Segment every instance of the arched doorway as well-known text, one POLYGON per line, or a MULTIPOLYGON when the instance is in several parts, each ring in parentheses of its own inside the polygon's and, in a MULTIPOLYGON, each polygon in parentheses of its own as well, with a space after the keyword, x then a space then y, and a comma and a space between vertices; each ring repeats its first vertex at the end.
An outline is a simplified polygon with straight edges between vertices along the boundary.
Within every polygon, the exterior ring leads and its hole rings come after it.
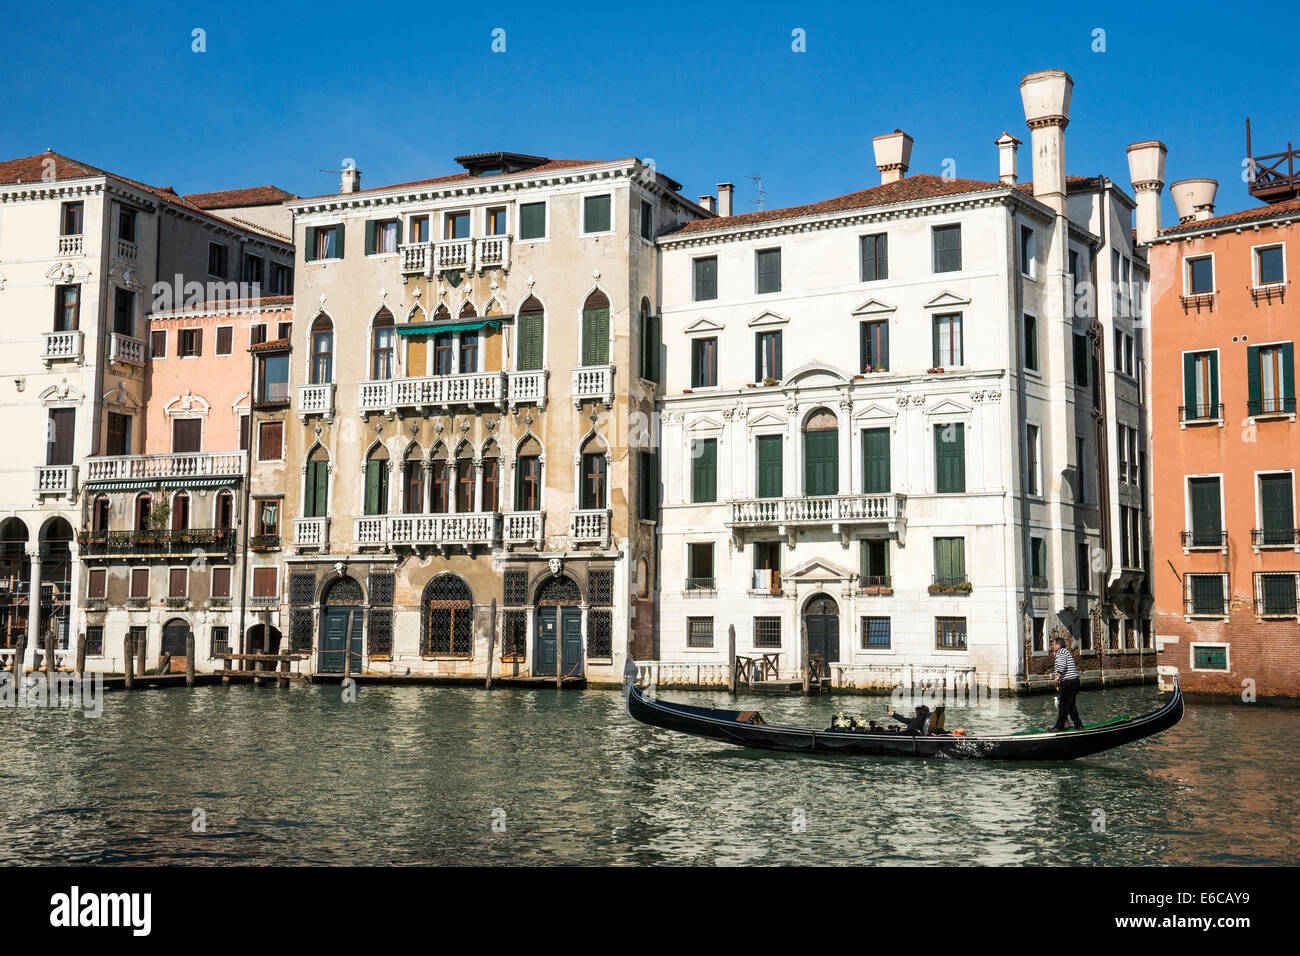
MULTIPOLYGON (((30 558, 28 554, 28 530, 26 524, 18 517, 10 517, 0 524, 0 647, 12 648, 27 631, 30 582, 30 558)), ((5 657, 4 662, 8 665, 9 659, 5 657)))
POLYGON ((839 609, 833 598, 824 594, 819 594, 810 599, 805 606, 803 614, 803 626, 807 629, 809 657, 820 657, 822 673, 811 675, 824 677, 829 675, 828 663, 840 661, 839 636, 839 609))
POLYGON ((188 622, 178 617, 167 621, 163 628, 160 660, 170 654, 171 658, 168 667, 168 672, 184 672, 187 661, 187 639, 192 631, 188 622))
POLYGON ((446 573, 436 576, 425 586, 422 603, 422 624, 421 655, 427 657, 452 657, 471 658, 473 645, 473 598, 469 586, 458 575, 446 573))
POLYGON ((39 595, 40 607, 39 634, 43 646, 46 634, 52 622, 55 629, 56 647, 61 650, 68 650, 68 621, 71 602, 71 576, 72 568, 71 545, 74 536, 71 524, 65 518, 57 517, 47 522, 41 532, 40 548, 41 566, 39 595))
POLYGON ((581 593, 576 583, 566 576, 553 576, 538 588, 536 599, 536 646, 532 671, 535 676, 556 676, 557 645, 562 676, 582 676, 582 642, 581 593))
POLYGON ((826 496, 838 494, 838 446, 839 440, 838 421, 834 413, 823 407, 812 413, 807 420, 803 432, 804 460, 804 493, 808 496, 826 496))
POLYGON ((348 672, 360 674, 362 667, 364 600, 361 584, 351 577, 343 576, 329 585, 322 596, 321 607, 318 673, 345 673, 345 660, 350 657, 348 672))

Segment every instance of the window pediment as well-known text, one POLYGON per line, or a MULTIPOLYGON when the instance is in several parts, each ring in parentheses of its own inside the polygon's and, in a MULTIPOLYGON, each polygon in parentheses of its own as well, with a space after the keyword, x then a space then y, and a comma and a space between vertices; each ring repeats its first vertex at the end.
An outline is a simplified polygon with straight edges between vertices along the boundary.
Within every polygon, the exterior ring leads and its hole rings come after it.
POLYGON ((748 323, 750 327, 756 328, 779 327, 789 324, 790 320, 789 318, 770 311, 765 311, 748 323))
POLYGON ((867 317, 887 317, 896 311, 896 306, 881 301, 873 297, 869 299, 852 312, 853 315, 867 317))
POLYGON ((684 330, 686 335, 694 335, 714 333, 722 331, 725 326, 702 317, 689 326, 684 330))
POLYGON ((971 302, 970 298, 962 296, 950 291, 945 290, 927 302, 924 307, 928 309, 957 308, 969 306, 971 302))

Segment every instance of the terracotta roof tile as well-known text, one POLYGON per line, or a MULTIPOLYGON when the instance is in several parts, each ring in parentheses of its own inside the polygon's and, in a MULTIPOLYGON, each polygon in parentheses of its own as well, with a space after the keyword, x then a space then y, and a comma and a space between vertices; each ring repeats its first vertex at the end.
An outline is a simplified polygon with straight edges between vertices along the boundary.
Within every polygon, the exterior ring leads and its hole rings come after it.
POLYGON ((199 207, 207 210, 240 207, 276 205, 299 197, 274 185, 262 186, 184 195, 183 199, 199 207))
POLYGON ((277 296, 262 296, 256 299, 222 299, 188 304, 174 309, 162 310, 152 313, 156 316, 179 316, 193 312, 236 311, 248 308, 291 309, 294 299, 293 295, 279 295, 277 296))
POLYGON ((894 182, 810 204, 699 220, 688 223, 666 235, 671 236, 827 214, 862 208, 923 200, 1006 188, 1001 183, 951 178, 927 174, 916 174, 894 182))
POLYGON ((1300 215, 1300 197, 1272 204, 1255 207, 1202 220, 1195 220, 1166 228, 1159 232, 1158 236, 1175 236, 1190 232, 1251 223, 1277 218, 1288 218, 1300 215))
POLYGON ((250 346, 249 351, 256 353, 264 352, 287 351, 291 351, 291 341, 286 338, 271 340, 250 346))

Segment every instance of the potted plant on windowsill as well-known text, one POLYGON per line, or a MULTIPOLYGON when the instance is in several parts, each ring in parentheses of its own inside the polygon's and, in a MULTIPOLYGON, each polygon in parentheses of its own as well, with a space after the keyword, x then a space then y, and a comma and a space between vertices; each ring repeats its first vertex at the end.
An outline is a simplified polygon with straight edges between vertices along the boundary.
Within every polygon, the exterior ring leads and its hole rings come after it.
POLYGON ((941 374, 946 370, 942 367, 936 367, 927 369, 927 374, 941 374))
POLYGON ((929 586, 929 593, 934 594, 967 594, 971 592, 972 586, 969 581, 954 583, 934 583, 929 586))
POLYGON ((765 378, 762 384, 767 387, 774 386, 780 383, 776 378, 765 378))

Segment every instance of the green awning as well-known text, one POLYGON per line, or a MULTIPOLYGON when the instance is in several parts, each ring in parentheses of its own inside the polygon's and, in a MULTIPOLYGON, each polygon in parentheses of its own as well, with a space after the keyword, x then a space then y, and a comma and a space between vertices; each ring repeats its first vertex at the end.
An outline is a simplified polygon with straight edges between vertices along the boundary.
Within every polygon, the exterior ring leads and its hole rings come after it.
POLYGON ((487 318, 462 322, 426 322, 401 324, 394 326, 398 335, 416 335, 475 330, 488 326, 498 326, 506 316, 493 316, 487 318))
POLYGON ((172 478, 153 480, 89 480, 85 483, 88 488, 92 488, 97 492, 141 491, 156 489, 222 487, 237 484, 243 476, 229 476, 227 477, 216 477, 172 478))

